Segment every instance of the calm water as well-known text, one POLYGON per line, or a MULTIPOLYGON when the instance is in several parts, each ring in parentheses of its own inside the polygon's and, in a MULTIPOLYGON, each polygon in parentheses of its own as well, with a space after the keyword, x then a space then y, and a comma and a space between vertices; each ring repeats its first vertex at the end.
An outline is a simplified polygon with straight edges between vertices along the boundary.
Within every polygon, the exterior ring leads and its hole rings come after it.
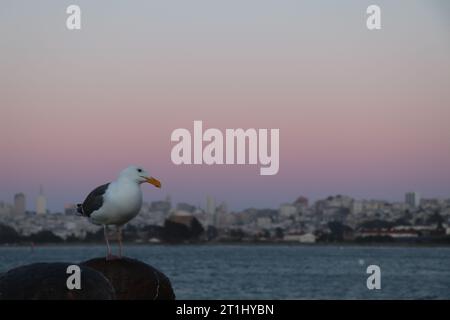
MULTIPOLYGON (((178 299, 312 299, 394 299, 450 299, 450 248, 371 247, 305 246, 271 245, 196 245, 168 246, 164 245, 138 246, 127 245, 124 250, 127 256, 139 259, 154 266, 163 272, 170 278, 178 299), (381 290, 368 290, 366 286, 366 267, 372 263, 381 267, 381 290)), ((49 246, 36 248, 32 253, 29 247, 0 247, 0 272, 4 272, 13 267, 34 262, 64 261, 77 263, 91 258, 104 255, 104 246, 49 246)))

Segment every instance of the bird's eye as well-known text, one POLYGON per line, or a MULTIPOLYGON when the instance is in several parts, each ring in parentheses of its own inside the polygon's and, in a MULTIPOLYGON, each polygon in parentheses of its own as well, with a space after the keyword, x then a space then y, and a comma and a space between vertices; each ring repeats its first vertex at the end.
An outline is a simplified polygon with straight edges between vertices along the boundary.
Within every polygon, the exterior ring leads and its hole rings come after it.
POLYGON ((142 172, 142 169, 138 168, 140 169, 137 169, 138 172, 142 172))

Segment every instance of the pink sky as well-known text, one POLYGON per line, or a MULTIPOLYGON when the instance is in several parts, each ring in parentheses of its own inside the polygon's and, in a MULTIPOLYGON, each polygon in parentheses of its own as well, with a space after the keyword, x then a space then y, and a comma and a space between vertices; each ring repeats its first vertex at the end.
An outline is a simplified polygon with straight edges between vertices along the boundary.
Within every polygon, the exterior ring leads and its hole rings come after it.
POLYGON ((0 102, 0 200, 12 201, 13 194, 22 190, 29 196, 28 207, 32 210, 39 184, 43 184, 52 209, 60 211, 64 203, 81 201, 94 186, 115 178, 119 170, 130 164, 140 164, 163 183, 162 191, 146 187, 144 193, 147 200, 160 199, 169 193, 174 200, 203 205, 206 193, 228 203, 231 208, 275 206, 303 194, 314 199, 340 193, 362 198, 402 199, 404 192, 414 189, 429 197, 450 197, 450 26, 436 10, 440 2, 411 2, 408 17, 400 5, 383 2, 387 11, 383 29, 378 32, 368 32, 362 19, 365 3, 347 1, 339 14, 326 10, 322 12, 312 2, 300 9, 291 1, 278 5, 265 3, 253 11, 245 7, 233 16, 238 3, 232 1, 217 10, 198 0, 199 7, 173 12, 159 1, 150 11, 135 5, 123 12, 120 4, 113 4, 107 14, 102 15, 101 6, 82 2, 86 19, 80 32, 65 31, 59 9, 45 3, 47 10, 33 11, 33 4, 12 3, 0 15, 0 102), (177 128, 192 128, 194 120, 202 120, 205 128, 280 128, 280 170, 277 176, 259 176, 259 166, 176 166, 170 162, 170 133, 177 128), (27 18, 36 22, 35 28, 26 27, 27 18), (420 19, 421 24, 407 24, 408 19, 420 19))

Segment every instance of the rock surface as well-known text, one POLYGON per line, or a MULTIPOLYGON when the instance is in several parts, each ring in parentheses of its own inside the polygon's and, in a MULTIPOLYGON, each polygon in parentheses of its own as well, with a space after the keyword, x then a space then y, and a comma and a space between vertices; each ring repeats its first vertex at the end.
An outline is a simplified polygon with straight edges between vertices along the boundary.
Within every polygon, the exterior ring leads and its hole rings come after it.
POLYGON ((0 275, 0 300, 111 300, 115 299, 115 294, 114 289, 110 282, 100 273, 88 267, 80 265, 81 273, 81 290, 74 289, 70 291, 67 287, 67 279, 72 275, 67 273, 67 268, 73 263, 67 263, 59 262, 57 263, 37 263, 18 267, 0 275))
POLYGON ((107 260, 103 257, 101 258, 95 258, 81 263, 81 265, 94 269, 103 274, 111 283, 114 288, 116 295, 116 299, 121 300, 175 300, 175 295, 169 279, 163 273, 149 265, 137 260, 129 258, 124 258, 112 260, 107 260))

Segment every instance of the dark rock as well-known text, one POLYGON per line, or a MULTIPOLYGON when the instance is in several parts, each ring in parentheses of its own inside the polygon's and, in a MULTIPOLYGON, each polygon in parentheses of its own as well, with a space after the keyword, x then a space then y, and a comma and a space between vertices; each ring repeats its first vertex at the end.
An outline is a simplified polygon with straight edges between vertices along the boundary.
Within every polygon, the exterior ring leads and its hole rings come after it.
POLYGON ((175 296, 169 279, 162 273, 151 266, 140 261, 128 258, 124 258, 112 260, 107 260, 104 258, 97 258, 81 263, 83 265, 101 272, 105 277, 109 279, 115 290, 117 300, 174 300, 175 296))
POLYGON ((67 268, 72 263, 59 263, 36 263, 12 269, 9 271, 0 275, 0 300, 112 300, 115 298, 114 289, 107 279, 99 272, 85 266, 79 266, 81 271, 81 289, 68 290, 66 283, 71 274, 67 274, 67 268))

